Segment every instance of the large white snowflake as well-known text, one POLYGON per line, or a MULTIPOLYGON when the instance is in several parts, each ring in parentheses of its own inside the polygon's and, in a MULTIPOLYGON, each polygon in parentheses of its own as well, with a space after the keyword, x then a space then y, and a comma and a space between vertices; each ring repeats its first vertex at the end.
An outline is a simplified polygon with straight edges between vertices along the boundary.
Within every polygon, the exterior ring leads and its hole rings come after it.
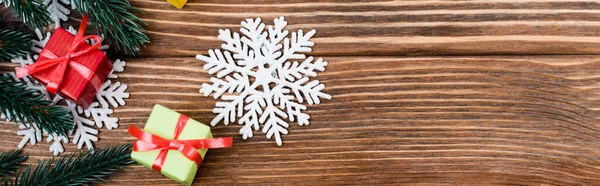
POLYGON ((308 125, 310 116, 303 112, 307 107, 301 104, 305 101, 309 104, 320 104, 320 98, 331 99, 331 95, 321 92, 326 87, 317 80, 310 81, 309 77, 317 77, 317 71, 324 71, 328 63, 319 58, 307 57, 303 53, 311 52, 311 47, 315 44, 309 40, 317 32, 313 30, 305 34, 302 29, 291 33, 291 39, 287 37, 289 33, 285 28, 287 24, 283 17, 274 19, 274 25, 265 30, 265 25, 260 18, 254 19, 247 19, 242 22, 241 35, 237 32, 232 35, 229 29, 219 31, 218 39, 225 41, 221 46, 224 51, 217 49, 208 51, 209 56, 197 55, 196 58, 205 62, 204 68, 210 74, 216 74, 216 78, 210 78, 211 84, 204 83, 199 91, 206 96, 212 95, 215 99, 219 98, 223 101, 217 102, 213 111, 217 116, 212 120, 211 125, 215 125, 221 121, 226 125, 234 122, 239 117, 238 123, 244 126, 240 130, 240 134, 246 139, 253 136, 253 131, 260 129, 260 124, 264 124, 262 131, 270 139, 274 136, 277 144, 282 145, 281 135, 287 134, 289 125, 284 119, 288 119, 292 122, 296 121, 300 125, 308 125))
MULTIPOLYGON (((53 104, 60 104, 64 102, 63 107, 71 112, 74 122, 74 129, 69 133, 73 136, 72 141, 80 150, 84 145, 89 149, 93 148, 93 142, 97 141, 98 128, 105 127, 110 130, 118 127, 118 118, 110 116, 113 112, 113 108, 125 105, 125 99, 129 97, 129 93, 125 92, 127 85, 117 82, 113 83, 110 79, 114 79, 118 77, 114 72, 123 72, 126 62, 118 59, 113 62, 113 70, 108 77, 96 96, 96 101, 92 103, 90 107, 85 109, 68 100, 65 100, 59 95, 54 96, 46 92, 44 85, 29 77, 20 79, 21 82, 27 84, 31 87, 40 91, 48 101, 52 101, 53 104)), ((28 142, 34 145, 43 140, 43 134, 47 135, 46 142, 52 142, 49 149, 55 156, 64 151, 63 143, 69 142, 69 138, 60 136, 50 135, 46 132, 34 127, 25 126, 21 124, 17 135, 24 137, 18 145, 19 148, 23 148, 28 142)), ((39 30, 35 30, 38 40, 34 40, 34 46, 31 51, 33 55, 29 55, 11 60, 11 62, 19 64, 22 66, 33 63, 38 56, 37 55, 46 44, 50 38, 51 34, 47 32, 45 37, 39 30)), ((66 30, 73 34, 78 33, 72 26, 66 30)), ((2 118, 11 121, 14 117, 2 115, 2 118)), ((109 47, 105 45, 99 49, 106 49, 109 47)))

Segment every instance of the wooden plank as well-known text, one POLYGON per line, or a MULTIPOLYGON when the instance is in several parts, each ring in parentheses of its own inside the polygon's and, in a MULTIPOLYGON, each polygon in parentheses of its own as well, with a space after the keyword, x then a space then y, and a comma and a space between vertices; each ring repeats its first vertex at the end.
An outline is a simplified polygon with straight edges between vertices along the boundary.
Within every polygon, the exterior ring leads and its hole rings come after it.
MULTIPOLYGON (((600 56, 502 56, 472 57, 468 56, 430 57, 325 57, 331 64, 318 77, 327 87, 324 91, 334 96, 332 100, 310 106, 307 112, 311 115, 311 125, 302 127, 292 124, 289 135, 284 136, 284 145, 280 147, 257 131, 254 138, 245 141, 240 138, 238 125, 225 126, 221 124, 213 128, 214 136, 235 136, 234 148, 211 150, 201 167, 195 184, 257 184, 278 185, 282 183, 309 185, 400 184, 476 185, 485 184, 510 185, 592 185, 600 183, 600 125, 598 121, 600 103, 598 99, 600 56)), ((120 74, 119 81, 128 84, 131 95, 127 105, 115 110, 115 115, 120 117, 120 127, 111 131, 101 129, 99 147, 117 144, 131 143, 134 139, 125 132, 129 124, 143 126, 152 106, 158 103, 174 109, 204 123, 209 123, 214 116, 211 111, 216 101, 198 94, 201 84, 208 81, 209 76, 202 68, 203 62, 191 58, 149 58, 145 59, 129 59, 125 73, 120 74)), ((137 165, 129 168, 126 173, 110 180, 109 184, 120 185, 152 184, 163 185, 175 185, 171 181, 150 170, 137 165)), ((14 149, 20 140, 16 135, 17 125, 0 122, 0 151, 14 149)), ((27 146, 24 151, 31 155, 30 163, 51 156, 48 143, 43 142, 35 146, 27 146)), ((9 71, 13 66, 0 62, 0 70, 9 71)), ((68 144, 67 151, 74 152, 74 144, 68 144)))
MULTIPOLYGON (((239 30, 240 22, 247 18, 261 17, 266 23, 271 24, 274 17, 285 16, 291 30, 303 29, 307 30, 316 29, 314 54, 322 56, 377 55, 481 55, 524 54, 600 54, 600 25, 599 2, 595 0, 560 0, 542 1, 538 0, 458 1, 393 1, 386 0, 356 1, 329 0, 325 1, 305 1, 301 0, 283 1, 270 0, 262 1, 233 0, 229 1, 215 0, 190 1, 183 10, 178 10, 163 0, 131 0, 132 4, 138 7, 146 13, 140 16, 148 23, 149 35, 151 42, 144 51, 145 57, 159 57, 192 56, 220 46, 221 42, 217 40, 218 30, 223 29, 239 30)), ((72 22, 64 25, 78 25, 79 16, 75 12, 71 17, 72 22)), ((17 26, 9 21, 0 25, 17 26)), ((5 12, 2 17, 11 17, 5 12)))
POLYGON ((271 24, 274 17, 284 16, 289 22, 289 29, 317 29, 313 54, 322 56, 375 55, 490 55, 515 54, 600 54, 600 41, 597 36, 600 32, 600 16, 597 11, 600 7, 599 1, 554 0, 550 1, 527 0, 475 1, 391 1, 387 0, 355 1, 330 0, 326 1, 304 1, 300 0, 288 1, 248 1, 244 0, 224 1, 219 0, 201 1, 190 1, 183 10, 176 10, 164 0, 133 0, 131 3, 141 8, 145 13, 142 17, 147 21, 152 42, 145 51, 145 56, 165 57, 170 56, 192 56, 220 46, 221 42, 217 40, 218 29, 238 30, 243 19, 261 17, 267 24, 271 24))

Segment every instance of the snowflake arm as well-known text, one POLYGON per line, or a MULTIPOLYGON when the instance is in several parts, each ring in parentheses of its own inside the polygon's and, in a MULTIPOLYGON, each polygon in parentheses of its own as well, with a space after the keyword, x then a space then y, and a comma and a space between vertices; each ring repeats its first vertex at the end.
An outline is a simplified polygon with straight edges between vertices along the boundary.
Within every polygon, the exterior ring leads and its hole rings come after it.
POLYGON ((22 140, 19 143, 17 147, 21 149, 29 142, 33 145, 42 140, 42 131, 38 129, 34 126, 30 127, 28 127, 20 123, 19 128, 21 130, 17 131, 17 135, 22 136, 23 136, 22 140))
POLYGON ((231 94, 235 92, 241 92, 246 89, 250 86, 248 82, 249 82, 248 75, 236 73, 232 76, 234 77, 228 76, 224 77, 226 81, 216 78, 210 78, 211 84, 204 83, 200 89, 200 93, 204 94, 204 96, 209 96, 212 92, 214 98, 220 97, 223 93, 227 92, 231 94))
MULTIPOLYGON (((56 156, 61 153, 64 152, 64 148, 63 143, 68 143, 69 139, 67 137, 63 136, 53 135, 49 135, 46 139, 47 142, 52 142, 52 143, 49 148, 49 150, 54 154, 52 155, 56 156)), ((44 131, 45 135, 46 134, 48 133, 44 131)))
POLYGON ((278 78, 288 80, 286 81, 292 82, 303 77, 317 77, 317 71, 323 72, 328 63, 320 58, 313 62, 314 58, 310 56, 301 63, 299 63, 296 61, 292 63, 287 61, 283 66, 279 66, 277 69, 278 78))
POLYGON ((85 119, 82 119, 81 122, 77 123, 76 127, 77 127, 73 136, 73 144, 77 144, 77 148, 80 149, 85 145, 88 149, 93 149, 93 142, 97 142, 99 137, 95 136, 98 134, 98 130, 88 126, 93 125, 93 121, 85 119))
POLYGON ((228 51, 233 54, 233 58, 239 60, 237 64, 241 66, 245 66, 249 68, 253 68, 255 63, 255 55, 253 50, 250 50, 248 45, 241 42, 239 33, 234 33, 232 38, 231 30, 227 29, 225 30, 219 30, 219 34, 218 39, 226 42, 222 46, 222 48, 228 51))
POLYGON ((105 125, 107 129, 111 130, 114 128, 118 128, 118 118, 114 117, 110 117, 109 115, 113 113, 113 110, 112 110, 107 107, 101 106, 103 107, 97 107, 100 105, 96 102, 93 102, 88 109, 84 110, 85 116, 88 117, 92 117, 96 126, 100 128, 104 126, 105 125))
POLYGON ((110 80, 107 80, 101 87, 98 92, 96 96, 96 100, 105 108, 109 108, 109 102, 112 107, 116 108, 120 106, 125 105, 125 100, 123 99, 129 98, 129 93, 124 91, 128 88, 128 86, 119 82, 113 83, 112 85, 110 80))
POLYGON ((18 65, 24 66, 30 64, 34 62, 33 58, 30 54, 26 54, 28 55, 18 57, 18 58, 11 59, 11 62, 13 63, 20 64, 18 65))
POLYGON ((197 55, 197 59, 207 62, 206 63, 203 68, 208 71, 209 74, 213 74, 217 73, 217 78, 221 78, 224 76, 233 72, 238 72, 243 73, 252 74, 253 72, 247 69, 237 66, 236 62, 233 59, 229 51, 222 52, 218 50, 209 50, 209 56, 197 55))
POLYGON ((266 133, 266 137, 269 139, 274 136, 277 144, 281 147, 282 143, 281 134, 285 135, 288 134, 288 130, 289 124, 280 118, 286 118, 287 114, 278 108, 273 105, 269 102, 269 103, 263 114, 259 119, 259 122, 265 123, 262 132, 266 133), (268 116, 268 121, 267 119, 268 116))
POLYGON ((287 94, 291 92, 290 91, 289 89, 282 88, 281 86, 277 86, 271 91, 273 92, 274 104, 279 104, 281 109, 285 109, 288 114, 288 119, 293 122, 296 120, 300 126, 309 124, 309 120, 307 120, 311 117, 307 114, 303 113, 303 111, 307 109, 307 107, 301 104, 292 101, 295 97, 287 94))
POLYGON ((263 113, 263 108, 266 104, 264 97, 261 93, 257 92, 257 93, 251 95, 246 98, 246 103, 249 103, 243 108, 246 112, 240 119, 238 123, 245 125, 240 129, 240 133, 244 139, 248 138, 253 137, 253 131, 259 130, 259 117, 258 115, 263 113))
POLYGON ((320 98, 331 99, 331 95, 322 92, 326 85, 320 83, 318 80, 314 80, 308 83, 309 79, 307 76, 295 82, 291 82, 279 80, 276 81, 278 84, 289 87, 292 91, 299 102, 303 103, 305 99, 310 105, 315 104, 320 104, 320 98))
POLYGON ((257 56, 261 56, 257 53, 261 50, 263 44, 265 44, 268 35, 267 32, 264 32, 265 24, 261 22, 261 18, 258 18, 254 20, 252 19, 245 19, 247 20, 241 22, 242 26, 239 31, 246 36, 240 38, 240 41, 249 47, 251 51, 249 52, 257 56))
POLYGON ((287 23, 282 15, 280 18, 278 18, 274 19, 274 26, 269 26, 268 29, 269 36, 269 40, 266 44, 266 47, 262 47, 262 51, 265 56, 266 59, 276 59, 280 57, 281 57, 281 51, 280 51, 283 46, 281 43, 282 40, 286 38, 289 33, 289 31, 283 29, 287 26, 287 23))
POLYGON ((60 26, 61 21, 66 21, 68 20, 68 16, 71 12, 67 7, 66 9, 65 5, 70 5, 71 1, 69 0, 45 0, 43 3, 47 8, 50 14, 51 19, 53 20, 55 24, 55 28, 59 28, 60 26))
POLYGON ((73 1, 75 0, 70 0, 71 9, 77 9, 77 5, 76 7, 77 4, 73 1))
POLYGON ((290 59, 304 59, 305 55, 298 52, 304 52, 304 53, 313 51, 311 47, 315 44, 310 39, 316 34, 316 30, 310 30, 305 36, 302 29, 297 31, 298 32, 294 32, 293 31, 291 41, 288 37, 284 39, 283 48, 283 55, 273 64, 280 64, 290 59))
POLYGON ((113 69, 108 76, 108 78, 114 79, 119 77, 115 74, 115 72, 123 72, 124 70, 125 65, 126 67, 126 62, 119 59, 117 59, 113 64, 113 69))
POLYGON ((77 148, 80 149, 85 145, 88 149, 92 149, 94 146, 93 147, 93 142, 97 142, 99 137, 95 136, 98 134, 98 130, 91 127, 88 127, 94 125, 93 121, 83 118, 82 117, 80 121, 76 123, 76 129, 73 136, 73 144, 77 144, 77 148))
POLYGON ((73 140, 73 144, 77 144, 78 149, 81 149, 83 147, 84 143, 88 149, 93 149, 93 142, 96 142, 98 139, 96 135, 98 134, 98 130, 94 129, 95 128, 89 127, 94 125, 94 121, 93 121, 81 116, 85 112, 82 108, 67 100, 67 108, 70 109, 74 119, 74 123, 75 127, 72 133, 74 133, 73 140))
POLYGON ((224 121, 225 125, 227 125, 231 122, 233 123, 236 118, 236 114, 241 117, 243 106, 243 99, 238 96, 222 96, 222 99, 226 101, 231 101, 229 102, 217 102, 215 107, 212 112, 218 115, 211 121, 211 125, 214 126, 219 122, 222 120, 224 121))
MULTIPOLYGON (((32 49, 31 49, 34 53, 38 53, 39 54, 44 47, 48 42, 50 39, 51 35, 52 34, 48 32, 45 36, 42 33, 39 29, 35 29, 35 32, 38 39, 36 40, 34 39, 33 41, 34 45, 32 49)), ((37 59, 37 56, 35 56, 34 59, 37 59)))

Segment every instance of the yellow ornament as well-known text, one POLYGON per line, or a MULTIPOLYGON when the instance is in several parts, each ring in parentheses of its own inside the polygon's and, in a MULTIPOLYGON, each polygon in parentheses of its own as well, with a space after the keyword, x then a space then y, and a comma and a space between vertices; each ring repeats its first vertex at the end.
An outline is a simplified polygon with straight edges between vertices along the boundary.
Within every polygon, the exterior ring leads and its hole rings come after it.
POLYGON ((187 0, 166 0, 169 2, 173 5, 179 9, 182 9, 185 4, 186 4, 187 0))

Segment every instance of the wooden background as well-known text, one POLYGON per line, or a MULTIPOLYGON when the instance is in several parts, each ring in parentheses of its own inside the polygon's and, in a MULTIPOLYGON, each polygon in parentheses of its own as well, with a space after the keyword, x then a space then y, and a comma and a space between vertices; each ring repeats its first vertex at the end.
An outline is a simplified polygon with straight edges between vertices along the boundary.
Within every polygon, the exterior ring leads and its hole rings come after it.
MULTIPOLYGON (((217 37, 219 28, 238 30, 242 19, 260 17, 271 25, 273 18, 283 15, 289 22, 289 29, 316 29, 315 46, 311 55, 323 58, 331 64, 317 78, 326 85, 325 91, 334 98, 308 108, 312 124, 302 127, 292 124, 281 148, 258 131, 253 139, 243 141, 238 133, 239 125, 213 127, 213 134, 217 136, 235 136, 233 149, 211 151, 199 170, 194 184, 319 185, 388 184, 449 185, 600 185, 600 49, 600 2, 588 0, 470 0, 466 1, 284 0, 191 0, 183 10, 178 10, 163 0, 130 0, 146 13, 140 16, 147 22, 151 41, 141 56, 132 57, 120 56, 129 64, 118 80, 129 85, 131 97, 125 106, 114 111, 122 127, 111 131, 102 129, 97 147, 133 142, 126 130, 130 124, 142 127, 153 105, 159 103, 208 124, 214 116, 211 111, 216 101, 198 94, 199 87, 211 77, 202 68, 203 62, 194 58, 196 53, 206 54, 208 49, 221 47, 217 37)), ((110 185, 175 185, 172 181, 138 165, 129 167, 126 173, 109 180, 110 185)), ((16 136, 17 126, 4 122, 0 127, 0 151, 15 149, 20 139, 16 136)), ((48 142, 24 148, 32 163, 51 156, 48 142)), ((2 70, 9 71, 13 67, 2 62, 2 70)), ((71 143, 66 151, 77 151, 71 143)), ((74 13, 71 19, 80 19, 74 13)))

